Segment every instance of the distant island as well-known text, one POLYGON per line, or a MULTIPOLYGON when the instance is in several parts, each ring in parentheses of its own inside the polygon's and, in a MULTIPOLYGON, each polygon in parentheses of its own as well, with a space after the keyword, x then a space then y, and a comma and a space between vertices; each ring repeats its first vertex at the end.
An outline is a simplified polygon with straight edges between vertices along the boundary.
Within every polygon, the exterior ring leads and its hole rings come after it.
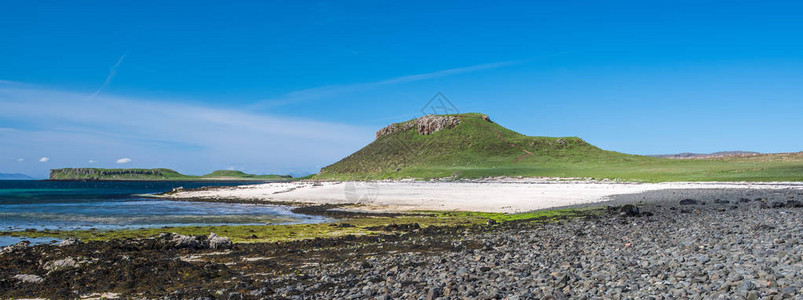
POLYGON ((241 171, 223 170, 218 170, 202 176, 185 175, 173 170, 164 168, 146 169, 113 169, 91 168, 64 168, 60 169, 51 169, 49 179, 52 180, 79 180, 102 181, 179 181, 206 180, 215 180, 242 181, 252 180, 256 181, 271 180, 281 180, 292 179, 291 175, 259 175, 247 174, 241 171))
POLYGON ((707 155, 675 155, 670 158, 696 158, 692 159, 675 159, 628 154, 604 150, 590 144, 578 137, 550 137, 528 136, 506 128, 492 121, 487 115, 478 113, 465 113, 444 115, 430 115, 390 125, 379 130, 374 141, 358 151, 339 161, 322 169, 313 179, 324 180, 365 180, 415 178, 419 179, 446 178, 482 178, 504 176, 613 179, 628 181, 662 182, 667 181, 803 181, 803 152, 795 153, 763 154, 747 152, 726 152, 707 155))
POLYGON ((0 173, 0 180, 35 180, 35 178, 22 174, 14 173, 16 174, 0 173))

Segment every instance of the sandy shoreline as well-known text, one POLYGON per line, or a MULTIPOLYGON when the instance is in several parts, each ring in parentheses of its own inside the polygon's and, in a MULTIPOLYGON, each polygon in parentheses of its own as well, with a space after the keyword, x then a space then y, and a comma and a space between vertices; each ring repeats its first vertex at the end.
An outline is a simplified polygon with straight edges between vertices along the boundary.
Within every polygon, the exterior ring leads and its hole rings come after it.
POLYGON ((400 181, 354 182, 286 182, 230 187, 219 187, 200 190, 183 191, 164 196, 169 198, 188 199, 223 200, 229 199, 240 200, 308 204, 360 204, 364 210, 399 211, 433 210, 444 211, 474 211, 515 213, 557 207, 586 204, 611 200, 613 196, 660 190, 699 189, 726 189, 792 190, 803 191, 803 182, 682 182, 660 183, 631 183, 588 181, 569 181, 522 179, 440 182, 400 181))

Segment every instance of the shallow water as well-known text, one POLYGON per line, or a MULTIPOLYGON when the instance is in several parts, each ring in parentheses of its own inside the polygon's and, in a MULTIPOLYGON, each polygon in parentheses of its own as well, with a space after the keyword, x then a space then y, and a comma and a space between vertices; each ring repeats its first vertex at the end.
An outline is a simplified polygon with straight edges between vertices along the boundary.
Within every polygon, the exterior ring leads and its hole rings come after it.
MULTIPOLYGON (((193 202, 178 202, 144 197, 136 195, 164 192, 176 187, 193 188, 205 186, 224 186, 250 184, 255 182, 92 182, 70 181, 0 181, 0 231, 51 230, 115 229, 178 226, 280 224, 322 222, 325 218, 292 213, 289 207, 266 205, 193 202)), ((0 236, 0 246, 19 242, 19 238, 0 236)), ((47 243, 54 239, 27 239, 34 243, 47 243)))

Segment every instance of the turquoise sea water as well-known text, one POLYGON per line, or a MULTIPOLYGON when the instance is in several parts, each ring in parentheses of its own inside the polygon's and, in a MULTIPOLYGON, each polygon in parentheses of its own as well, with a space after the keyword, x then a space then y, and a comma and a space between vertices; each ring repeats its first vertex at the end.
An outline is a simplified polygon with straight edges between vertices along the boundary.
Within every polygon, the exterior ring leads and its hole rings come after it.
MULTIPOLYGON (((0 231, 49 230, 115 229, 175 226, 225 225, 297 223, 305 223, 326 221, 321 217, 294 214, 284 206, 193 202, 179 202, 136 196, 138 194, 150 194, 168 191, 175 187, 194 188, 205 186, 219 186, 253 184, 253 182, 152 182, 133 181, 113 182, 54 181, 0 181, 0 231)), ((9 245, 21 239, 0 235, 0 246, 9 245)), ((53 239, 43 239, 35 240, 27 239, 34 243, 48 242, 53 239)))

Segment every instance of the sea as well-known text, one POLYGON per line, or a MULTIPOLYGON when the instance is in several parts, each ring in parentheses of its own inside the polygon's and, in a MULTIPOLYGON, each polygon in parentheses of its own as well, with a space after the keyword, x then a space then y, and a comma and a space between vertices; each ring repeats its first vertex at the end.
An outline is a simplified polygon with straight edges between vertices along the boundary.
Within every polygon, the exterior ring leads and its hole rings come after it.
POLYGON ((4 235, 2 232, 34 230, 106 230, 156 227, 281 224, 312 223, 327 221, 324 217, 298 214, 291 212, 291 207, 271 205, 171 201, 157 198, 147 197, 147 195, 169 191, 179 186, 186 189, 210 186, 231 186, 251 184, 256 182, 240 182, 218 181, 211 182, 165 181, 34 181, 0 180, 0 246, 6 246, 28 239, 32 244, 53 243, 58 241, 51 238, 23 238, 4 235))

